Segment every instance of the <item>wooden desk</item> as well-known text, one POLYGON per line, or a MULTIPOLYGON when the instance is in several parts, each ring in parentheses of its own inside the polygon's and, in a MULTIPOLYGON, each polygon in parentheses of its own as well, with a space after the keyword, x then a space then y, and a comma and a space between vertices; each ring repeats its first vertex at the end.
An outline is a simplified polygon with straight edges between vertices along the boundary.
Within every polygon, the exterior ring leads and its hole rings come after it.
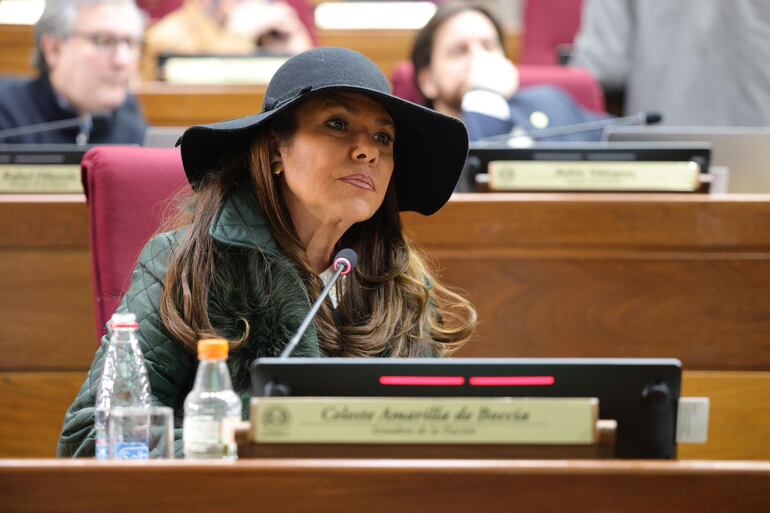
MULTIPOLYGON (((770 371, 770 305, 765 296, 770 287, 770 232, 764 228, 770 216, 770 196, 601 195, 589 194, 458 195, 434 217, 404 214, 405 229, 435 261, 445 282, 467 291, 479 311, 479 334, 460 354, 478 356, 589 356, 680 357, 688 370, 725 370, 770 371)), ((14 344, 0 363, 0 370, 86 369, 93 345, 87 209, 82 196, 5 196, 0 196, 0 270, 0 342, 14 344), (52 357, 41 356, 41 346, 30 346, 30 338, 43 346, 52 357), (71 350, 87 346, 89 358, 71 350), (50 340, 53 332, 61 333, 62 340, 50 340)))
POLYGON ((136 95, 149 125, 183 127, 220 121, 255 114, 261 111, 266 89, 264 86, 212 86, 190 85, 172 85, 161 82, 144 82, 136 89, 136 95))
POLYGON ((407 231, 438 263, 444 281, 467 291, 480 313, 478 336, 460 354, 479 356, 668 356, 682 359, 687 369, 770 370, 770 303, 766 299, 770 284, 770 232, 765 228, 770 215, 770 196, 746 196, 578 194, 462 194, 432 218, 409 214, 404 217, 407 231))
POLYGON ((770 462, 696 462, 552 461, 406 460, 244 460, 233 464, 177 461, 128 464, 40 460, 26 461, 0 460, 0 502, 7 513, 49 511, 66 512, 99 511, 155 511, 192 513, 268 511, 274 513, 323 512, 483 512, 487 513, 519 511, 593 513, 638 513, 654 511, 680 512, 765 513, 770 510, 770 462))
MULTIPOLYGON (((405 214, 406 228, 439 265, 444 281, 466 289, 478 308, 480 323, 477 337, 460 353, 464 356, 674 356, 685 362, 684 394, 712 397, 712 421, 709 444, 679 447, 681 458, 770 459, 770 305, 765 299, 770 285, 770 233, 763 228, 770 217, 770 196, 740 196, 526 194, 518 195, 458 195, 434 218, 405 214)), ((13 405, 0 411, 0 457, 52 455, 62 417, 81 382, 96 349, 93 317, 86 206, 81 196, 0 196, 0 352, 0 403, 13 405), (19 435, 21 425, 34 441, 19 435)))
POLYGON ((34 39, 34 28, 30 25, 18 25, 0 24, 0 68, 0 76, 5 75, 28 77, 35 75, 35 69, 32 63, 35 44, 34 39))

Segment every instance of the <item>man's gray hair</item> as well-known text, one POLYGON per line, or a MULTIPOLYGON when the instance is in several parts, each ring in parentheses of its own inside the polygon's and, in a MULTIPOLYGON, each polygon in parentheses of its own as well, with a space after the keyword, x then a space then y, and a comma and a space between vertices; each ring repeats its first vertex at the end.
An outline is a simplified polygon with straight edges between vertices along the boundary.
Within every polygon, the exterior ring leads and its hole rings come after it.
POLYGON ((65 39, 73 34, 80 8, 96 6, 107 4, 128 5, 136 10, 137 18, 144 23, 144 16, 136 5, 135 0, 46 0, 44 11, 35 26, 35 40, 36 46, 33 61, 34 66, 41 72, 47 72, 49 68, 41 49, 41 39, 44 35, 60 39, 65 39))

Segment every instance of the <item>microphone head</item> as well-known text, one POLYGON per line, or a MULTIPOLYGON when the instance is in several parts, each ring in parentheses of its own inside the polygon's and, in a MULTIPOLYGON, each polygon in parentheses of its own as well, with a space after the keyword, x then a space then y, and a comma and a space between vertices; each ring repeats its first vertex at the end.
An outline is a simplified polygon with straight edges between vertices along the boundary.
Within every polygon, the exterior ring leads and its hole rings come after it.
POLYGON ((662 114, 658 112, 644 112, 644 124, 656 124, 661 122, 663 118, 662 114))
POLYGON ((356 252, 349 248, 345 248, 336 253, 333 263, 333 268, 338 271, 342 265, 343 266, 342 275, 348 275, 357 264, 358 257, 356 252))

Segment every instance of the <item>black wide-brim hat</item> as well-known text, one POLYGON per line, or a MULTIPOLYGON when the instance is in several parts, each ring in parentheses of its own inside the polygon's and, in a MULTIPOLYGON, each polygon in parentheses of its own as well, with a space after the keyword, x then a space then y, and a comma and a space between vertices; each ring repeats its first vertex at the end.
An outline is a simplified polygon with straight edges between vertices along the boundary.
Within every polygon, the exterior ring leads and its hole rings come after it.
POLYGON ((394 150, 394 175, 399 211, 417 211, 428 216, 440 209, 450 197, 459 178, 467 156, 468 136, 464 125, 458 120, 392 95, 388 81, 375 64, 362 54, 342 48, 317 48, 294 56, 279 68, 268 85, 262 113, 208 125, 194 126, 186 130, 179 141, 184 168, 191 186, 195 189, 207 172, 211 171, 226 152, 249 147, 256 131, 268 124, 272 118, 315 95, 331 92, 345 91, 367 95, 380 103, 394 120, 396 135, 394 150))

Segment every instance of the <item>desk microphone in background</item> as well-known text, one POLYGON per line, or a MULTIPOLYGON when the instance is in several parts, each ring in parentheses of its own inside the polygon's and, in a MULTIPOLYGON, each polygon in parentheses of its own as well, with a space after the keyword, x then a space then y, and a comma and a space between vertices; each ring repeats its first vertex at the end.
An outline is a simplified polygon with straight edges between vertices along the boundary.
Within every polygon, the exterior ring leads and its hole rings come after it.
POLYGON ((23 126, 0 130, 0 143, 5 139, 24 135, 28 135, 58 130, 76 127, 81 127, 74 142, 81 146, 87 144, 89 136, 94 124, 94 118, 90 113, 85 115, 66 119, 23 126))
POLYGON ((340 276, 349 274, 357 264, 357 253, 349 247, 341 250, 335 255, 332 266, 335 271, 334 275, 329 281, 306 316, 295 334, 280 355, 280 358, 284 359, 289 357, 297 345, 316 315, 322 304, 329 294, 332 288, 340 276))
POLYGON ((656 124, 662 121, 662 115, 657 112, 641 112, 636 114, 617 118, 607 118, 569 125, 529 131, 525 131, 514 128, 512 133, 493 136, 473 142, 472 146, 481 148, 486 147, 497 146, 504 142, 508 147, 519 148, 529 147, 539 139, 584 133, 602 130, 607 127, 646 125, 656 124))

